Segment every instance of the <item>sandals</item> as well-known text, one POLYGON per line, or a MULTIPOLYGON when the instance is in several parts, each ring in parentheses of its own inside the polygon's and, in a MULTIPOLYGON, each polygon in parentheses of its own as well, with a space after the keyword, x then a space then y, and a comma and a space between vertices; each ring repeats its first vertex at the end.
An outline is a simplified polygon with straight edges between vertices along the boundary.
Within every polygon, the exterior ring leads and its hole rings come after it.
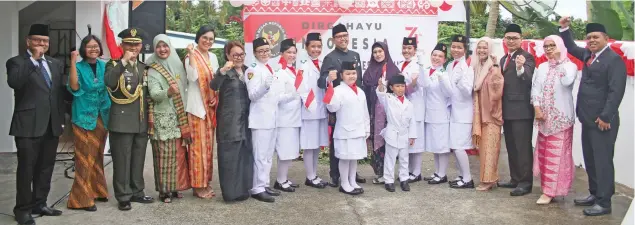
POLYGON ((180 199, 184 197, 184 195, 182 193, 178 192, 171 192, 171 196, 175 198, 180 199))
POLYGON ((214 194, 213 190, 209 187, 205 188, 196 188, 193 193, 196 197, 204 199, 210 199, 214 197, 215 197, 215 192, 214 194))
POLYGON ((172 198, 171 194, 165 194, 161 193, 160 195, 159 193, 159 199, 164 203, 171 203, 172 201, 171 196, 172 198))

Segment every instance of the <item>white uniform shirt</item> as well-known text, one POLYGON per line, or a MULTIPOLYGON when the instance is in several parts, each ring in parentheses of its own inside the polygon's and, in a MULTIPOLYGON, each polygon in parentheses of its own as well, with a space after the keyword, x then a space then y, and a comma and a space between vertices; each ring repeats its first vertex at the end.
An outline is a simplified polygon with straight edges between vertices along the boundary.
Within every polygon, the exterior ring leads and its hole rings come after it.
POLYGON ((330 103, 326 105, 328 110, 336 113, 337 122, 333 131, 333 135, 334 139, 348 139, 366 137, 367 134, 370 134, 370 122, 365 94, 361 88, 357 87, 357 94, 347 85, 342 82, 341 84, 334 88, 334 94, 330 103))
POLYGON ((294 85, 296 80, 296 75, 288 68, 280 69, 275 72, 275 76, 278 82, 282 84, 282 89, 279 96, 278 110, 277 117, 276 127, 301 127, 302 123, 301 118, 301 107, 302 105, 301 98, 296 89, 294 85))
POLYGON ((274 75, 266 66, 267 65, 257 62, 251 65, 245 72, 245 79, 249 97, 251 101, 250 105, 249 120, 249 128, 256 129, 272 129, 276 128, 276 119, 278 108, 279 96, 283 91, 284 85, 276 79, 274 75), (268 82, 272 82, 270 86, 267 85, 268 82))
MULTIPOLYGON (((406 85, 409 86, 412 82, 412 75, 417 73, 419 74, 418 83, 415 89, 407 91, 407 98, 411 101, 415 108, 415 117, 416 121, 424 121, 425 117, 425 91, 423 87, 421 76, 423 75, 423 71, 420 71, 420 67, 417 63, 417 57, 413 57, 408 65, 401 71, 404 76, 406 81, 406 85)), ((405 61, 396 66, 401 69, 405 61)))
POLYGON ((386 112, 387 122, 386 128, 382 129, 381 134, 388 145, 400 149, 409 147, 409 138, 417 138, 416 122, 414 117, 415 109, 412 103, 406 97, 402 103, 395 94, 386 92, 386 87, 382 93, 378 87, 376 91, 379 102, 384 108, 386 112))
POLYGON ((441 81, 450 79, 442 67, 437 67, 432 75, 429 74, 431 67, 426 67, 422 72, 417 81, 421 83, 425 93, 425 123, 449 123, 450 119, 450 100, 451 92, 445 88, 444 89, 441 81))
POLYGON ((445 86, 447 88, 451 91, 451 123, 472 123, 473 115, 473 101, 472 97, 474 81, 474 75, 473 68, 469 67, 465 60, 464 56, 449 63, 446 70, 449 77, 445 86), (456 65, 453 64, 457 61, 456 65))

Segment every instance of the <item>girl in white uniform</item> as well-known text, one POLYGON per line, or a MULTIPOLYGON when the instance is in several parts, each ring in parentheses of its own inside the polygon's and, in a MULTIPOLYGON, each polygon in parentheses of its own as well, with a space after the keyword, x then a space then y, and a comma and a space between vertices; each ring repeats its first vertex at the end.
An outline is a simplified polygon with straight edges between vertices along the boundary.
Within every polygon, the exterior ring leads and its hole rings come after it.
POLYGON ((279 95, 280 84, 276 83, 272 68, 266 63, 270 59, 271 48, 269 42, 263 38, 258 38, 253 41, 254 54, 257 60, 245 72, 245 79, 249 97, 251 101, 248 121, 252 134, 252 141, 254 157, 254 166, 253 187, 250 191, 253 198, 266 202, 273 202, 276 200, 271 196, 279 196, 280 192, 269 188, 271 167, 276 138, 276 117, 278 109, 279 95))
POLYGON ((385 189, 390 192, 395 192, 394 179, 394 168, 397 157, 399 157, 399 180, 402 191, 410 191, 409 182, 409 157, 408 153, 410 148, 415 142, 417 135, 416 124, 414 116, 414 106, 409 100, 405 98, 406 83, 403 75, 399 74, 392 77, 388 83, 389 87, 387 91, 385 78, 380 79, 376 92, 378 97, 379 103, 382 104, 386 112, 387 120, 387 126, 380 133, 383 137, 386 143, 383 177, 385 182, 385 189))
POLYGON ((280 61, 280 69, 275 72, 275 76, 281 84, 280 97, 276 122, 276 138, 275 149, 277 153, 278 162, 277 179, 274 188, 286 192, 294 192, 299 185, 291 183, 288 179, 288 172, 293 160, 299 157, 300 143, 300 128, 302 124, 301 115, 301 98, 297 91, 299 87, 294 84, 298 78, 298 71, 294 68, 297 52, 294 39, 285 39, 280 44, 280 50, 281 54, 280 61))
POLYGON ((450 145, 450 149, 454 151, 457 161, 460 176, 449 184, 451 188, 474 188, 474 183, 471 177, 468 157, 466 150, 473 149, 472 138, 473 101, 472 96, 474 81, 473 69, 468 66, 465 59, 468 39, 462 35, 456 35, 452 37, 451 48, 451 54, 454 60, 448 64, 446 69, 450 79, 445 82, 451 91, 450 145))
MULTIPOLYGON (((420 60, 418 63, 421 69, 421 81, 425 94, 425 150, 427 152, 434 153, 435 165, 435 173, 430 177, 423 178, 430 184, 438 184, 447 182, 447 178, 446 173, 450 150, 449 145, 449 141, 450 129, 449 125, 450 119, 450 97, 451 93, 442 83, 449 79, 443 67, 448 48, 442 43, 437 44, 432 52, 431 59, 432 66, 425 67, 420 60)), ((423 58, 422 52, 418 50, 417 58, 423 58)))
POLYGON ((422 181, 421 172, 422 158, 425 147, 425 128, 424 124, 425 114, 425 91, 422 85, 417 83, 420 72, 420 68, 418 64, 419 59, 416 55, 417 47, 417 39, 405 37, 403 40, 402 49, 402 54, 405 59, 405 61, 397 65, 401 72, 405 78, 406 86, 406 96, 414 106, 415 128, 417 132, 417 139, 413 145, 409 147, 409 158, 408 162, 409 172, 409 181, 412 182, 422 181))
POLYGON ((328 85, 324 100, 329 111, 336 113, 338 120, 333 131, 335 155, 339 160, 340 183, 341 183, 339 191, 351 195, 357 195, 363 193, 363 189, 356 183, 356 177, 357 161, 367 156, 367 147, 366 140, 370 134, 370 120, 367 107, 366 96, 362 89, 356 86, 357 75, 356 68, 356 62, 343 61, 341 65, 342 80, 346 85, 339 85, 334 88, 332 84, 328 85))
POLYGON ((306 178, 305 185, 321 189, 326 187, 328 183, 322 181, 317 175, 317 170, 318 158, 320 151, 320 147, 329 145, 328 128, 327 114, 325 106, 322 101, 325 91, 317 86, 317 82, 320 76, 320 69, 321 63, 318 58, 322 51, 322 42, 320 33, 308 33, 305 45, 310 60, 301 61, 298 67, 302 73, 301 85, 299 90, 302 100, 302 109, 301 113, 302 121, 302 125, 300 129, 300 148, 303 149, 303 158, 306 171, 306 178))

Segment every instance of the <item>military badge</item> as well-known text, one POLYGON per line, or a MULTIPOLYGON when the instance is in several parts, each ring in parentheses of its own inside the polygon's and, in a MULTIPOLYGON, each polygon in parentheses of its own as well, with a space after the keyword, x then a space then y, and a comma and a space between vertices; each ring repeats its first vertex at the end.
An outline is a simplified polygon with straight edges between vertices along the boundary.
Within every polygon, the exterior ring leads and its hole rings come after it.
POLYGON ((353 69, 356 69, 356 64, 352 64, 353 69))
POLYGON ((248 76, 249 81, 250 80, 252 79, 254 75, 253 72, 249 72, 247 78, 248 76))
POLYGON ((410 38, 408 41, 409 44, 412 44, 412 40, 410 38))
POLYGON ((251 66, 251 67, 255 67, 257 64, 256 63, 252 63, 251 66))
POLYGON ((134 28, 130 30, 130 33, 132 37, 135 37, 137 33, 137 30, 134 28))
POLYGON ((458 39, 459 41, 463 41, 461 36, 459 36, 458 39))

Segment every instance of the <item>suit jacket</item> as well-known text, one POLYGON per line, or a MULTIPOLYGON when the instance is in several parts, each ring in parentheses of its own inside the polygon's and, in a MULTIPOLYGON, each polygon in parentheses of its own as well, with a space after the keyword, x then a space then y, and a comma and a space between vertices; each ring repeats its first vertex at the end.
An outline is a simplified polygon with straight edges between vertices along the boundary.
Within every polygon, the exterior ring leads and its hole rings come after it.
POLYGON ((597 127, 595 121, 598 117, 603 121, 615 125, 619 125, 619 114, 618 109, 623 97, 625 91, 627 75, 625 65, 620 56, 608 47, 596 57, 591 65, 587 67, 587 62, 591 57, 591 53, 588 49, 577 46, 574 41, 570 29, 560 33, 568 52, 575 57, 584 62, 583 70, 577 97, 576 112, 579 120, 583 125, 588 126, 597 127))
POLYGON ((502 106, 504 120, 512 120, 533 119, 534 115, 534 109, 530 102, 531 95, 532 79, 535 67, 535 60, 531 54, 519 48, 512 56, 507 66, 504 65, 508 56, 504 56, 500 61, 501 70, 504 77, 503 99, 502 106), (523 66, 524 72, 519 76, 516 69, 515 62, 516 56, 523 55, 526 60, 523 66))
POLYGON ((132 70, 132 66, 128 65, 124 67, 121 61, 112 61, 112 60, 107 63, 104 78, 105 85, 112 90, 111 95, 118 99, 128 99, 122 92, 122 89, 129 85, 131 86, 130 93, 132 94, 136 91, 137 85, 142 84, 143 92, 143 112, 141 112, 141 100, 140 98, 129 104, 118 104, 112 100, 108 127, 110 131, 125 133, 147 133, 148 115, 148 103, 147 101, 150 97, 148 90, 147 85, 143 84, 144 80, 144 74, 146 70, 146 65, 141 62, 137 62, 137 71, 128 71, 134 74, 129 79, 125 78, 125 86, 118 85, 121 77, 126 69, 132 70))
POLYGON ((360 58, 359 53, 349 49, 346 53, 336 48, 324 57, 322 65, 320 69, 320 76, 318 80, 318 87, 325 89, 327 88, 327 80, 329 71, 334 70, 338 71, 337 75, 337 79, 333 81, 333 87, 337 87, 342 80, 342 74, 341 65, 343 61, 356 61, 356 66, 357 76, 356 85, 361 88, 362 86, 362 66, 360 58))
POLYGON ((16 137, 39 137, 45 134, 50 123, 53 136, 60 136, 63 132, 62 126, 65 120, 65 110, 64 99, 67 95, 63 76, 64 68, 64 64, 58 60, 45 54, 44 58, 49 67, 52 84, 48 86, 41 70, 33 64, 28 53, 10 58, 6 63, 8 80, 8 84, 14 91, 15 102, 13 115, 9 134, 16 137))

